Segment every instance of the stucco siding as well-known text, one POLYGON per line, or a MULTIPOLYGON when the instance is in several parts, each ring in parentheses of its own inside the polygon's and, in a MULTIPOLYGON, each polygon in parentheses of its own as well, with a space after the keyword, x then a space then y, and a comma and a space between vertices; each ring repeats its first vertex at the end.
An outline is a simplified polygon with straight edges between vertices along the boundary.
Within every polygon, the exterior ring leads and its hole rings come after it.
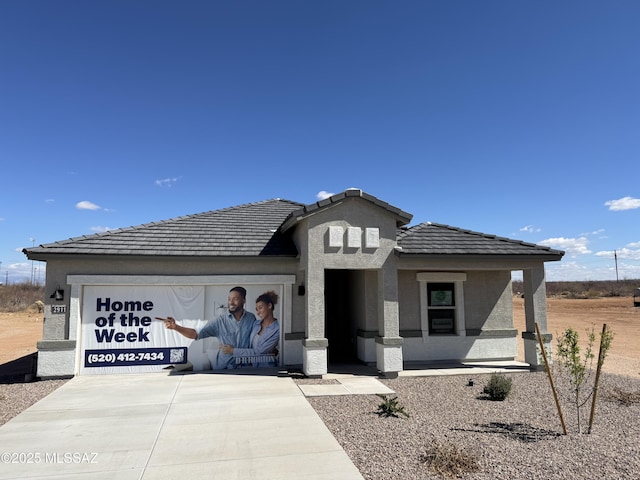
POLYGON ((377 275, 377 271, 364 271, 365 281, 365 289, 364 293, 365 297, 365 305, 366 311, 363 328, 360 328, 364 331, 373 332, 378 332, 378 312, 377 275))
MULTIPOLYGON (((463 286, 464 310, 464 327, 468 335, 476 335, 480 332, 503 331, 513 329, 513 316, 511 294, 511 273, 507 271, 468 271, 463 286)), ((400 270, 398 274, 399 296, 400 330, 406 332, 415 332, 421 330, 420 282, 415 278, 420 271, 412 270, 400 270)))
POLYGON ((515 337, 486 338, 478 337, 468 337, 448 336, 446 337, 407 338, 403 346, 404 358, 406 362, 424 363, 450 361, 478 361, 513 360, 517 355, 517 341, 515 337))
POLYGON ((137 257, 131 258, 109 257, 86 257, 77 259, 59 260, 48 260, 47 269, 52 267, 61 274, 59 280, 64 280, 68 274, 95 275, 189 275, 231 275, 272 274, 276 275, 287 274, 295 274, 298 268, 297 259, 293 258, 216 258, 151 258, 137 257))
POLYGON ((419 283, 416 279, 416 271, 402 270, 398 272, 398 287, 400 328, 400 332, 410 330, 420 330, 421 326, 420 305, 420 298, 419 283))
POLYGON ((470 333, 480 330, 501 330, 513 328, 513 315, 511 285, 511 273, 507 271, 472 271, 468 273, 467 280, 464 285, 465 313, 465 328, 470 333))
POLYGON ((305 333, 305 315, 306 301, 305 272, 298 269, 296 277, 297 280, 294 289, 292 298, 291 327, 291 331, 294 333, 305 333))
POLYGON ((345 199, 344 203, 319 212, 308 219, 308 251, 321 258, 323 268, 356 269, 377 269, 381 268, 396 245, 396 227, 395 218, 379 208, 359 198, 345 199), (366 233, 366 228, 377 228, 379 235, 379 246, 375 248, 366 248, 364 241, 366 233), (341 246, 330 246, 329 230, 332 226, 341 228, 343 232, 343 241, 341 246), (359 247, 349 247, 350 228, 360 229, 361 242, 359 247), (336 209, 340 209, 340 214, 336 216, 336 209))

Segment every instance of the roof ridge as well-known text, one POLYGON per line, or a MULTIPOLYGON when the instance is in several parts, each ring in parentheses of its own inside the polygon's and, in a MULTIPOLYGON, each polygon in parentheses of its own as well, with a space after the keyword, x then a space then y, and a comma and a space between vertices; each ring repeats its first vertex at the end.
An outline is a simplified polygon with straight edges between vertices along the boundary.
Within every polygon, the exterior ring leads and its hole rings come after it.
POLYGON ((411 220, 412 215, 378 198, 373 195, 369 194, 358 188, 350 188, 332 195, 328 197, 309 204, 302 204, 300 208, 291 212, 283 222, 282 225, 284 230, 288 230, 295 222, 303 217, 316 211, 335 204, 338 204, 347 198, 358 197, 388 211, 396 216, 398 223, 406 224, 411 220))

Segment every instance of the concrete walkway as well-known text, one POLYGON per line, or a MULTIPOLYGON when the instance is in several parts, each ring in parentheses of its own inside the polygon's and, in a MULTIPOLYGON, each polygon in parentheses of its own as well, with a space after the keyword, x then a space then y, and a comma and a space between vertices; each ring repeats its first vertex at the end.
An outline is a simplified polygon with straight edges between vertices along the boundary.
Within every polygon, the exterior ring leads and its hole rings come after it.
POLYGON ((529 373, 531 370, 529 364, 518 361, 486 361, 484 362, 473 362, 443 363, 427 365, 423 365, 405 366, 405 370, 399 372, 399 376, 408 377, 465 375, 477 375, 497 373, 497 374, 516 373, 529 373))
POLYGON ((57 479, 109 480, 196 479, 362 479, 361 475, 310 405, 293 380, 272 375, 200 374, 173 375, 146 374, 77 376, 0 428, 0 479, 52 480, 57 479))

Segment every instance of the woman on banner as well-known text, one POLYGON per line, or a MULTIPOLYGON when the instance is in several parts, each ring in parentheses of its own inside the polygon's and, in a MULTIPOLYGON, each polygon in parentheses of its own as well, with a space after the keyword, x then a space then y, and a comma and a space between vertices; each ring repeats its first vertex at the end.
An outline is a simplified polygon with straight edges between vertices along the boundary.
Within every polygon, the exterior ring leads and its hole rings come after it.
MULTIPOLYGON (((173 330, 190 339, 197 340, 209 337, 217 337, 222 344, 235 345, 239 347, 250 347, 250 336, 254 325, 257 321, 254 315, 244 309, 246 298, 246 288, 237 285, 229 291, 227 309, 199 330, 179 325, 173 317, 155 317, 164 322, 166 329, 173 330)), ((220 349, 216 353, 216 357, 212 362, 211 369, 231 369, 236 368, 236 361, 231 355, 227 355, 220 349)))
POLYGON ((235 358, 238 366, 267 367, 274 367, 278 365, 278 346, 280 334, 280 329, 278 321, 274 316, 274 309, 278 299, 278 295, 273 291, 268 291, 259 296, 256 301, 256 313, 260 320, 256 320, 251 331, 250 338, 250 348, 238 348, 228 344, 223 344, 220 348, 223 353, 231 355, 235 358))

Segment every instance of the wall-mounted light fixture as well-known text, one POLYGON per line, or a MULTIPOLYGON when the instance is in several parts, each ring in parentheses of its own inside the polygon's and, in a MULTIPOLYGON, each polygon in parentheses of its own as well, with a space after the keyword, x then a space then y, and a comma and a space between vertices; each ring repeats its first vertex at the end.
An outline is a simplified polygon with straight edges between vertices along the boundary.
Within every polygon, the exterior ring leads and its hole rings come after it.
POLYGON ((298 286, 298 295, 300 296, 304 296, 306 292, 305 286, 306 285, 302 284, 298 286))
POLYGON ((59 288, 58 287, 50 296, 50 298, 57 300, 55 301, 60 301, 64 300, 64 290, 59 288))

